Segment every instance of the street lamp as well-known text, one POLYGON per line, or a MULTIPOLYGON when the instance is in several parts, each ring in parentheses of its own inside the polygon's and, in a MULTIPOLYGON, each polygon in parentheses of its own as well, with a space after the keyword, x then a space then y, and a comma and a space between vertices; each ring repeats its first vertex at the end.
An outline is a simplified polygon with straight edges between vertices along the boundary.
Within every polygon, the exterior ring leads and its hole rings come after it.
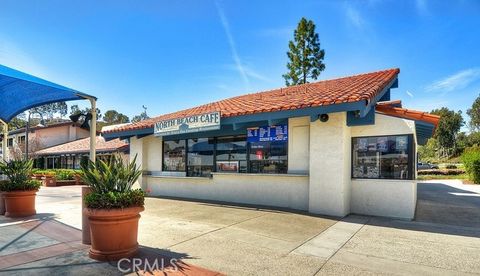
POLYGON ((43 125, 45 124, 44 121, 43 116, 40 112, 36 111, 32 111, 34 112, 29 112, 29 113, 26 125, 26 130, 25 153, 25 159, 28 160, 29 156, 29 128, 31 116, 34 113, 39 114, 41 119, 40 123, 43 125))

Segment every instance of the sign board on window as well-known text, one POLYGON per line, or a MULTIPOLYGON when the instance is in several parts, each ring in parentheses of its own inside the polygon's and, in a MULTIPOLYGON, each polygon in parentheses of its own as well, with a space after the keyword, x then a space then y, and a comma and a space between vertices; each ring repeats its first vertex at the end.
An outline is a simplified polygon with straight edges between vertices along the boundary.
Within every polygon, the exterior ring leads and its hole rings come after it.
POLYGON ((165 120, 155 123, 154 130, 154 134, 157 136, 161 136, 181 134, 188 133, 205 131, 216 130, 220 129, 220 112, 205 113, 207 114, 194 115, 180 118, 165 120))
POLYGON ((267 126, 252 128, 247 128, 247 142, 257 142, 280 141, 288 141, 288 127, 287 123, 282 125, 271 126, 267 126))
POLYGON ((217 161, 217 172, 238 172, 239 170, 239 162, 237 161, 217 161))

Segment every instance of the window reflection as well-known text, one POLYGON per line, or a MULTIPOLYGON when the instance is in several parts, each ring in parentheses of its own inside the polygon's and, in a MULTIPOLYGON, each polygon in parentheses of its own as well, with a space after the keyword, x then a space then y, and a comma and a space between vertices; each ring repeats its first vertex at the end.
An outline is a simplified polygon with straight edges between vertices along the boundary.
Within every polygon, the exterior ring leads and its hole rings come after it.
POLYGON ((189 139, 187 145, 188 143, 188 155, 187 157, 188 163, 187 176, 209 176, 213 170, 213 161, 214 143, 214 139, 204 138, 199 138, 197 139, 189 139))
POLYGON ((185 171, 185 140, 178 140, 176 141, 164 141, 163 146, 163 171, 185 171))
POLYGON ((412 161, 409 161, 409 153, 411 149, 411 135, 402 135, 400 136, 366 137, 353 138, 352 174, 354 178, 371 178, 394 179, 412 179, 412 161))

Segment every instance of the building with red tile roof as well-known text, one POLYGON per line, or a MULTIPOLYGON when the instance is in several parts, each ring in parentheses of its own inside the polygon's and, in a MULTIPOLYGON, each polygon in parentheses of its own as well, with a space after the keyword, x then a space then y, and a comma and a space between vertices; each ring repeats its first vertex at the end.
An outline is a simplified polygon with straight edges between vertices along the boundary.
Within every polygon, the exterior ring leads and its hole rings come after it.
POLYGON ((130 139, 130 157, 137 156, 137 164, 146 172, 139 181, 139 185, 152 191, 151 195, 235 202, 245 204, 266 205, 307 211, 312 213, 336 216, 344 216, 350 213, 411 219, 415 215, 417 146, 423 144, 432 136, 440 118, 424 112, 403 108, 400 100, 391 100, 391 90, 398 87, 399 68, 384 70, 238 96, 159 116, 136 123, 114 126, 102 132, 106 139, 130 139))
MULTIPOLYGON (((41 163, 37 167, 50 169, 51 168, 72 168, 79 169, 81 158, 88 159, 90 147, 90 139, 89 137, 42 149, 34 153, 38 163, 41 163)), ((125 155, 128 154, 129 144, 119 139, 115 139, 107 141, 101 136, 97 136, 96 143, 96 148, 97 156, 104 157, 116 153, 125 155)))

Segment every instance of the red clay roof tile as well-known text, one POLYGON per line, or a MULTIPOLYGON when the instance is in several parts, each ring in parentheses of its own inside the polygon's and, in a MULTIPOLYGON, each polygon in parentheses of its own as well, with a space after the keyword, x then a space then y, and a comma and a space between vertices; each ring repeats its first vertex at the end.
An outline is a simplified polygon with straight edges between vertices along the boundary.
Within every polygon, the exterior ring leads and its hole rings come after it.
MULTIPOLYGON (((90 146, 90 137, 69 142, 37 151, 36 154, 41 155, 49 155, 71 153, 88 153, 90 146)), ((97 135, 96 146, 97 152, 112 152, 125 150, 128 146, 128 144, 118 139, 114 139, 109 141, 105 141, 103 137, 97 135)))
POLYGON ((408 109, 396 107, 395 108, 394 104, 398 104, 399 102, 392 101, 384 104, 380 103, 376 105, 376 111, 386 115, 402 118, 421 121, 432 124, 437 128, 440 118, 440 116, 435 115, 425 112, 408 109))
POLYGON ((221 111, 221 117, 230 117, 258 113, 315 107, 342 103, 363 101, 364 100, 371 100, 396 78, 400 71, 398 68, 381 71, 322 81, 300 85, 287 87, 256 93, 238 96, 207 104, 141 121, 105 131, 105 133, 118 132, 148 128, 152 128, 156 122, 164 120, 171 119, 217 111, 221 111))

